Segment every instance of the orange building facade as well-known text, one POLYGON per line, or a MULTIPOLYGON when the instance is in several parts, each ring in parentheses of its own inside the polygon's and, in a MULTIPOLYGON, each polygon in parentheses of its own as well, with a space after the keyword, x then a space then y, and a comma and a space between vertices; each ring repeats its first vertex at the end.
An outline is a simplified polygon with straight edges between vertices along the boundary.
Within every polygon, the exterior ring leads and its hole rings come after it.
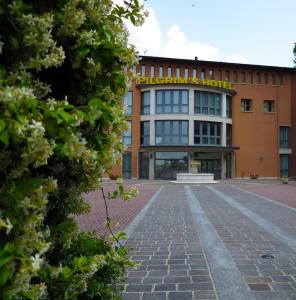
POLYGON ((125 132, 124 141, 127 146, 122 165, 117 171, 127 178, 174 180, 177 173, 197 172, 202 173, 213 173, 216 179, 260 177, 258 178, 278 178, 284 176, 296 177, 296 69, 290 68, 230 63, 178 59, 143 56, 134 71, 138 78, 133 82, 125 99, 126 110, 130 129, 125 132))

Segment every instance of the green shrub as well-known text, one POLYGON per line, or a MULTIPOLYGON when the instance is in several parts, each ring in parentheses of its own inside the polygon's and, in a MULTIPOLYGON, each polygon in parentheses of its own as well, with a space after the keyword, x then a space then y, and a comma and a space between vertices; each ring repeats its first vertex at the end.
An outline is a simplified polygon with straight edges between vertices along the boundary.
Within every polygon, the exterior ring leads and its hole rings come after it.
MULTIPOLYGON (((122 21, 127 18, 137 25, 142 22, 141 8, 136 0, 126 7, 114 6, 111 0, 27 1, 23 0, 0 1, 0 299, 116 299, 116 284, 123 275, 125 266, 130 265, 123 248, 113 249, 111 240, 97 239, 93 234, 80 234, 72 215, 88 212, 89 208, 80 195, 100 187, 99 178, 118 162, 124 149, 119 137, 126 126, 122 99, 127 90, 128 83, 132 76, 130 69, 137 61, 135 50, 127 45, 127 33, 122 21)), ((121 184, 119 191, 113 195, 129 199, 134 192, 124 191, 121 184)))

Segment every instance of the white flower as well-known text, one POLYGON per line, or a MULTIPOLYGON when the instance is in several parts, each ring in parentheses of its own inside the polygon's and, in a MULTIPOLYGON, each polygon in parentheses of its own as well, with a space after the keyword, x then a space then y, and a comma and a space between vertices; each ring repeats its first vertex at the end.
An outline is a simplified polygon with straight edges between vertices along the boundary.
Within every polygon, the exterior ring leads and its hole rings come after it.
POLYGON ((6 224, 7 222, 6 229, 6 234, 9 234, 11 231, 13 227, 13 226, 8 218, 6 218, 6 224))
POLYGON ((40 266, 43 261, 42 257, 41 259, 39 253, 38 253, 36 254, 34 255, 36 256, 30 256, 30 258, 32 262, 32 267, 34 271, 38 271, 40 268, 40 266))

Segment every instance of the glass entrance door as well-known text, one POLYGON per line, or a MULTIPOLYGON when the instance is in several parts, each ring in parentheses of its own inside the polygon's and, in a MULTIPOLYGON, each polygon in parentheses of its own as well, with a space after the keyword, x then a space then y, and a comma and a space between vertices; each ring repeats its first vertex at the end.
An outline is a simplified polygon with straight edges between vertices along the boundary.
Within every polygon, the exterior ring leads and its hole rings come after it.
POLYGON ((188 173, 188 153, 186 152, 156 152, 155 155, 155 179, 159 179, 174 180, 176 179, 176 174, 179 173, 188 173))
POLYGON ((142 179, 149 179, 149 153, 147 152, 140 152, 140 162, 139 177, 142 179))
POLYGON ((221 153, 213 153, 209 152, 209 153, 204 152, 206 153, 195 152, 194 155, 194 160, 198 161, 200 166, 198 172, 203 173, 210 173, 214 174, 214 179, 221 179, 221 153))

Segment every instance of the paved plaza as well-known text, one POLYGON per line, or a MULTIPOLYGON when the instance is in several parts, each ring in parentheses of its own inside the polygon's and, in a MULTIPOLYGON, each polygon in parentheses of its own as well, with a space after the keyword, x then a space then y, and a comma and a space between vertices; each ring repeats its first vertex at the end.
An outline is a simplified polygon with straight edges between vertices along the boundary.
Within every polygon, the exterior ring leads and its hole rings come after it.
POLYGON ((228 300, 233 299, 296 299, 296 186, 292 184, 286 185, 279 183, 241 183, 234 181, 213 185, 175 185, 164 182, 155 184, 147 188, 153 196, 142 204, 142 208, 134 219, 130 218, 127 244, 131 259, 139 264, 137 269, 129 270, 127 283, 122 294, 122 300, 139 300, 157 299, 161 300, 214 299, 228 300))

